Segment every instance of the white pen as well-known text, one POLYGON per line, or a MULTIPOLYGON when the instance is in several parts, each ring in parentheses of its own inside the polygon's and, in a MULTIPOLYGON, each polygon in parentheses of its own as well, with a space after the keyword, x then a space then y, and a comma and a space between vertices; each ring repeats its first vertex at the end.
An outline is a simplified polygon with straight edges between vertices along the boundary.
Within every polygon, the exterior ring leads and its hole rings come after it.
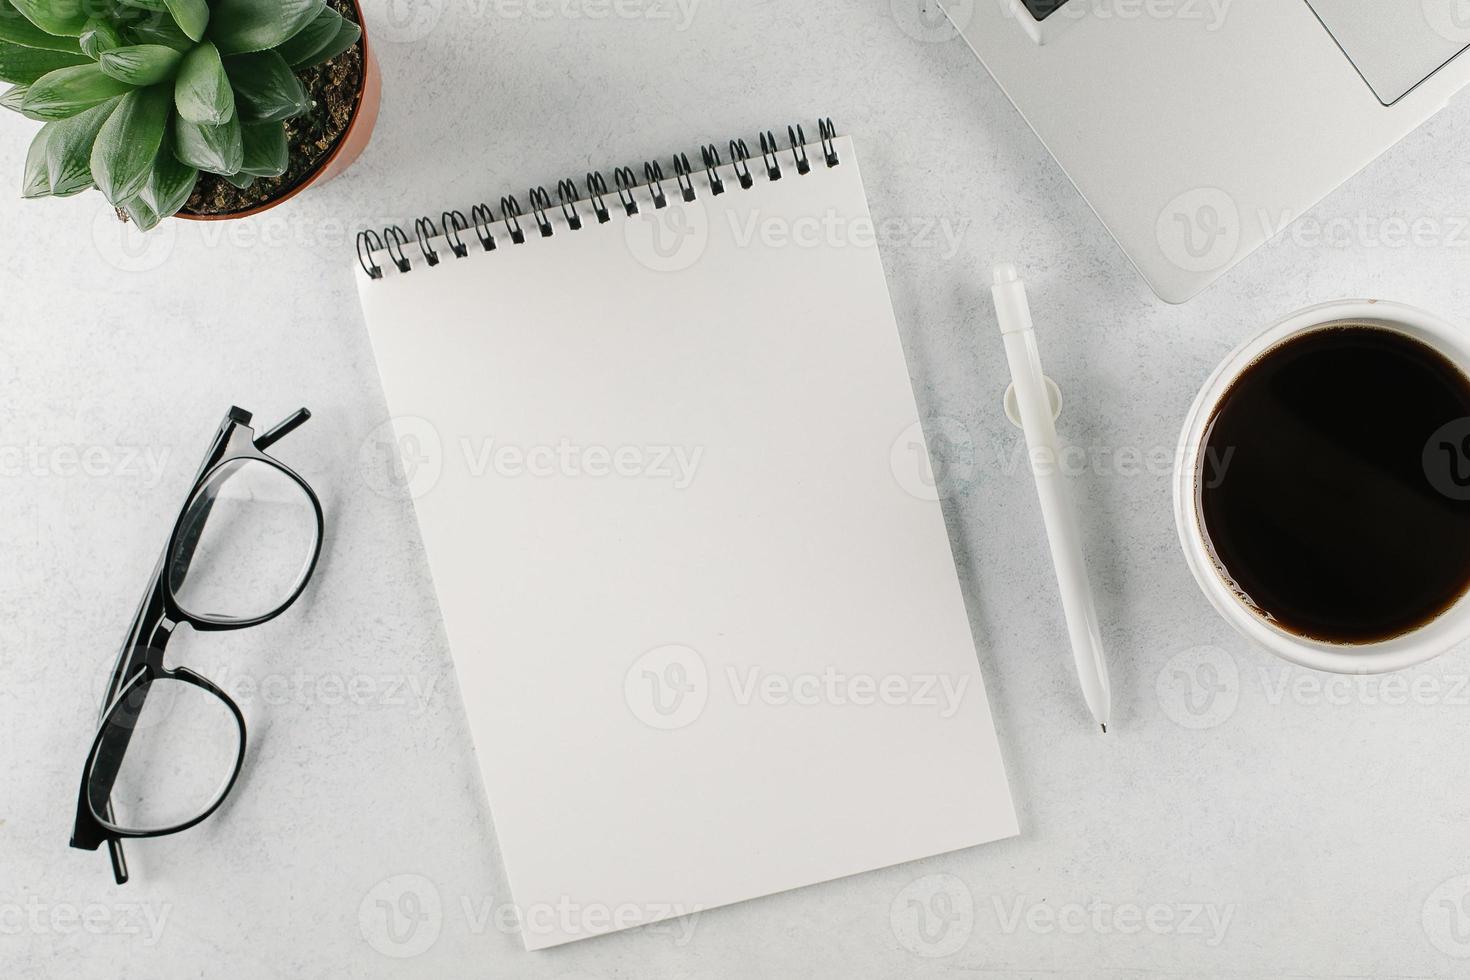
POLYGON ((1032 466, 1076 667, 1087 706, 1105 734, 1110 717, 1110 687, 1095 608, 1084 561, 1076 513, 1059 467, 1060 447, 1055 427, 1051 396, 1041 365, 1025 288, 1012 264, 994 266, 992 294, 1013 381, 1012 387, 1032 466))

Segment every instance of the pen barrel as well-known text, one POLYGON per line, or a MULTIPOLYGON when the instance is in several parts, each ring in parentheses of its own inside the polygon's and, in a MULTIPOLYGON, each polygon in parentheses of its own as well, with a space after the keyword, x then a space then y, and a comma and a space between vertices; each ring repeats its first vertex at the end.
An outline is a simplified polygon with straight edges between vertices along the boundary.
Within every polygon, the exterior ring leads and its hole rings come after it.
POLYGON ((1055 428, 1050 397, 1042 371, 1034 332, 1027 328, 1002 333, 1027 446, 1027 457, 1034 477, 1069 636, 1084 696, 1093 715, 1106 725, 1110 708, 1109 682, 1096 611, 1083 556, 1080 527, 1063 470, 1061 447, 1055 428))

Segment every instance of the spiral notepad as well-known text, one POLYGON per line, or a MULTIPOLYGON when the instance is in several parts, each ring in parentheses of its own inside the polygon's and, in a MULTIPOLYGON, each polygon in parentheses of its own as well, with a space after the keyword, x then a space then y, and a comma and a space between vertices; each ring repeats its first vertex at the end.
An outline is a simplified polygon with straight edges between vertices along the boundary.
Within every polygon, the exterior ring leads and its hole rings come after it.
POLYGON ((811 144, 799 127, 698 154, 570 180, 514 197, 359 237, 359 290, 394 424, 382 450, 395 459, 393 490, 413 499, 443 611, 459 682, 525 944, 536 949, 1014 835, 1015 818, 851 140, 823 122, 811 144))

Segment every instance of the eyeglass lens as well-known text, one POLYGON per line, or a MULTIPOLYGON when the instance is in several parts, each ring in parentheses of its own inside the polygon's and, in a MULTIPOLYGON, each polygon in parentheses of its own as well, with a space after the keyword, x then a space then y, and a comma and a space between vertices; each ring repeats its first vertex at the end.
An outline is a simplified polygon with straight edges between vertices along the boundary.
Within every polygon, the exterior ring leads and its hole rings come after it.
POLYGON ((196 492, 186 508, 168 565, 167 584, 180 608, 196 618, 223 623, 254 619, 276 611, 293 596, 307 573, 316 546, 318 532, 314 507, 302 486, 276 466, 256 459, 233 459, 221 465, 196 492))

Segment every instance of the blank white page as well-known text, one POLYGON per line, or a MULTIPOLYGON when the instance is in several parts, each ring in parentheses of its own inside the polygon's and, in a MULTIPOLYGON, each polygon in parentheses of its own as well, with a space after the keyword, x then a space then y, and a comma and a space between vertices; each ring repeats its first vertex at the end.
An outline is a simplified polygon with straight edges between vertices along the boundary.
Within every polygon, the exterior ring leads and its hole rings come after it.
POLYGON ((912 475, 925 458, 921 431, 852 143, 842 137, 831 169, 815 145, 806 176, 783 150, 783 178, 770 182, 757 155, 749 190, 724 166, 725 194, 711 195, 703 170, 695 172, 696 202, 684 203, 674 178, 663 181, 668 207, 656 210, 641 187, 639 216, 627 217, 610 194, 611 220, 600 224, 584 201, 580 231, 553 211, 554 235, 543 239, 529 216, 520 246, 495 225, 498 248, 487 253, 468 231, 469 256, 456 259, 441 238, 433 268, 410 241, 411 273, 360 279, 361 296, 445 619, 463 697, 526 947, 539 948, 1015 835, 1015 817, 939 504, 912 475))

